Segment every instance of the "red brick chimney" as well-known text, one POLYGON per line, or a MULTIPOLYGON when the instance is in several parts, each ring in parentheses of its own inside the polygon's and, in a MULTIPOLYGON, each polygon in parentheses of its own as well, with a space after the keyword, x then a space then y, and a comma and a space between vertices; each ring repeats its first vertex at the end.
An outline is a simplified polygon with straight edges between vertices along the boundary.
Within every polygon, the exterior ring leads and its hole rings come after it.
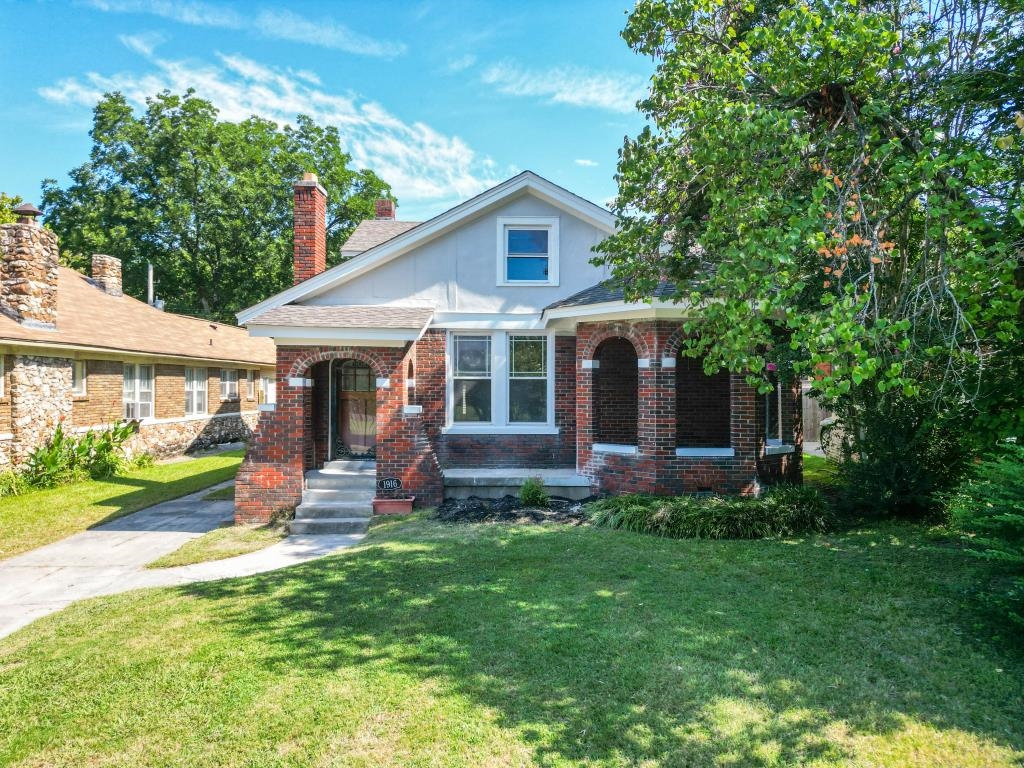
POLYGON ((377 220, 395 220, 395 205, 393 200, 387 199, 377 199, 375 202, 375 216, 377 220))
POLYGON ((326 212, 327 192, 319 183, 316 175, 312 173, 305 173, 302 179, 294 183, 294 285, 302 282, 326 270, 326 212))

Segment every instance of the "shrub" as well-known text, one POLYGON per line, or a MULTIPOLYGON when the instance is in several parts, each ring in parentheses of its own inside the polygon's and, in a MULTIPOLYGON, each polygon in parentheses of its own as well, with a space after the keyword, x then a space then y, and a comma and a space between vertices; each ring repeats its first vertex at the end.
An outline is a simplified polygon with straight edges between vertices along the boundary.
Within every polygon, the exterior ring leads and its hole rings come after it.
POLYGON ((821 496, 815 489, 801 486, 777 486, 760 497, 684 496, 665 498, 642 495, 628 495, 606 498, 588 506, 594 525, 646 533, 673 538, 742 539, 766 538, 825 531, 830 521, 827 508, 821 496))
POLYGON ((12 470, 0 472, 0 498, 17 495, 24 492, 27 486, 25 479, 21 474, 12 470))
POLYGON ((125 441, 134 433, 135 427, 133 423, 125 422, 112 428, 99 432, 90 431, 77 438, 64 432, 62 425, 58 424, 53 436, 44 444, 35 448, 28 456, 24 476, 28 485, 36 487, 52 487, 88 478, 103 478, 111 476, 122 470, 125 462, 123 448, 125 441))
POLYGON ((532 477, 526 479, 522 484, 519 496, 520 500, 525 506, 546 508, 549 504, 549 497, 544 488, 543 482, 538 478, 532 477))
POLYGON ((950 524, 963 533, 974 555, 1003 565, 1009 570, 1009 579, 982 587, 980 592, 987 601, 1017 623, 1024 624, 1024 446, 1009 443, 1002 445, 995 455, 977 465, 971 474, 947 497, 945 510, 950 524))

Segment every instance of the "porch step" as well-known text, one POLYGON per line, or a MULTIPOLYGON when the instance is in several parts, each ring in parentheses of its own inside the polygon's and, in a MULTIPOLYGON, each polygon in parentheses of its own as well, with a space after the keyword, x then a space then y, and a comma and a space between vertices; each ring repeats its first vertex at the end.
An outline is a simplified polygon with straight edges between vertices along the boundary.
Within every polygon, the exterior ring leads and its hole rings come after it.
POLYGON ((364 533, 368 530, 369 517, 330 517, 328 518, 302 519, 295 519, 289 522, 289 533, 294 534, 335 534, 364 533))
POLYGON ((365 501, 369 498, 373 498, 375 490, 375 485, 372 487, 368 485, 364 487, 352 487, 348 486, 336 488, 307 488, 303 494, 303 503, 317 504, 326 503, 358 501, 365 501))
POLYGON ((518 495, 523 484, 529 478, 540 478, 547 494, 576 500, 586 498, 592 495, 590 480, 570 469, 510 468, 450 468, 443 471, 445 498, 466 498, 473 496, 484 498, 500 498, 506 495, 518 495))
POLYGON ((303 502, 295 508, 295 519, 315 519, 341 517, 362 517, 369 518, 372 514, 371 497, 365 497, 360 500, 351 501, 317 502, 307 501, 304 494, 303 502))
POLYGON ((376 488, 376 471, 368 472, 364 470, 356 471, 336 471, 312 470, 305 474, 307 489, 330 490, 354 490, 374 493, 376 488))

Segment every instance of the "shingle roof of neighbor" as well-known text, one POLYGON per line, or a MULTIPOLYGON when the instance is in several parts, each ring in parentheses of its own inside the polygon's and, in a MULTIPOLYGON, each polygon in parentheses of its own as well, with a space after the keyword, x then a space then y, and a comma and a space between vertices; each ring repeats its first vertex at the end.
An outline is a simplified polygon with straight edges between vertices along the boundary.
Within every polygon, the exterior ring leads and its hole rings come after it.
MULTIPOLYGON (((568 297, 555 302, 545 307, 545 311, 558 308, 590 305, 624 300, 624 291, 621 284, 614 280, 605 280, 568 297)), ((674 295, 676 288, 674 283, 663 280, 658 284, 653 294, 654 299, 667 299, 674 295)))
POLYGON ((359 223, 342 246, 342 251, 366 251, 414 228, 423 222, 403 221, 398 221, 390 219, 369 219, 359 223))
POLYGON ((276 358, 275 344, 269 339, 252 337, 242 328, 162 311, 129 296, 113 297, 93 284, 88 277, 69 268, 61 267, 58 280, 56 330, 50 330, 23 326, 10 317, 0 314, 0 343, 13 344, 24 342, 95 348, 146 355, 155 355, 274 366, 276 358))
POLYGON ((429 322, 433 314, 433 309, 420 307, 392 307, 375 305, 321 306, 311 305, 286 305, 269 310, 247 322, 251 325, 275 325, 309 327, 397 329, 421 329, 429 322))

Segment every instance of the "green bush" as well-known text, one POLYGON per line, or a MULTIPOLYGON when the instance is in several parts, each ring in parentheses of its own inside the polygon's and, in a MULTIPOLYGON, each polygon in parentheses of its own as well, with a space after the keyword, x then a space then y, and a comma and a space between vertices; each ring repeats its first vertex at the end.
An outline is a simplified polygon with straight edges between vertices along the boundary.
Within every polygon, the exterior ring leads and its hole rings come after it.
POLYGON ((784 485, 773 488, 760 497, 683 496, 666 498, 642 495, 624 495, 600 500, 589 505, 588 510, 594 525, 646 533, 672 538, 749 539, 775 537, 825 531, 829 525, 829 515, 826 504, 817 490, 809 487, 784 485))
POLYGON ((1001 446, 995 455, 977 465, 969 476, 947 497, 945 510, 951 525, 963 533, 972 554, 1006 566, 1008 578, 983 587, 980 591, 985 599, 1015 622, 1024 625, 1024 446, 1008 443, 1001 446))
POLYGON ((519 497, 522 503, 529 507, 535 507, 546 508, 549 504, 549 497, 544 488, 543 482, 538 478, 533 477, 525 479, 521 487, 519 497))
POLYGON ((25 479, 21 474, 12 470, 0 472, 0 498, 17 495, 24 492, 27 487, 25 479))
POLYGON ((33 487, 52 487, 89 478, 103 478, 112 476, 123 469, 125 461, 123 446, 125 442, 135 431, 133 423, 125 422, 112 428, 99 432, 91 431, 77 437, 65 433, 62 425, 58 424, 53 436, 45 443, 37 447, 28 455, 24 472, 25 483, 33 487))

